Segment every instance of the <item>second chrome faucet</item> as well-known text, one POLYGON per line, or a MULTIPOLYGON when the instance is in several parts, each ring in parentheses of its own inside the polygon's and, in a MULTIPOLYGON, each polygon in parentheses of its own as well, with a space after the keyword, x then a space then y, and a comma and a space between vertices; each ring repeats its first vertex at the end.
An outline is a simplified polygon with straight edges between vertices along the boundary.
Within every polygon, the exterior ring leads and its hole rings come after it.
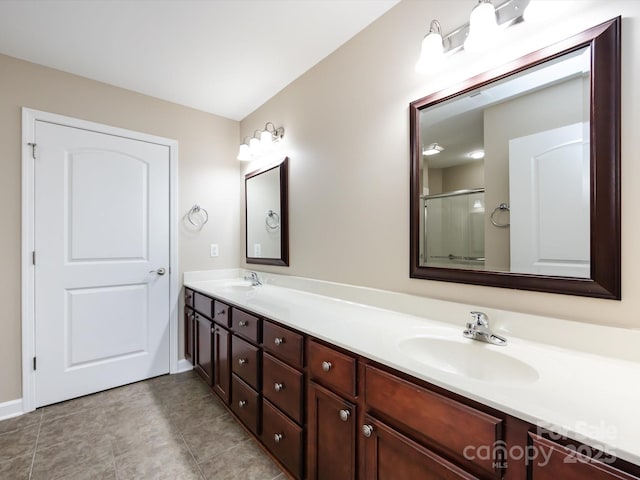
POLYGON ((477 311, 473 311, 471 312, 472 321, 466 324, 465 330, 463 331, 463 335, 468 338, 496 345, 507 345, 507 339, 499 335, 492 333, 489 326, 489 319, 485 313, 477 311))

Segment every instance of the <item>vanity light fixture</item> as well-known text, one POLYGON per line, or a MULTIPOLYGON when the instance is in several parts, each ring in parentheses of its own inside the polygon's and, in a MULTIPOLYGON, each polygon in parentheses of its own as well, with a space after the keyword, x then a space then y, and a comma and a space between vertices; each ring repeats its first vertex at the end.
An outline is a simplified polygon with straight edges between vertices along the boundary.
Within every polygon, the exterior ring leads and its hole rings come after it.
POLYGON ((521 22, 526 8, 536 1, 528 0, 506 0, 495 4, 488 0, 478 0, 478 4, 472 10, 469 23, 461 26, 443 36, 438 20, 432 20, 429 31, 423 39, 420 57, 415 67, 417 72, 424 73, 434 69, 438 64, 442 62, 446 54, 452 54, 462 49, 474 52, 481 51, 491 46, 495 41, 500 31, 514 24, 521 22))
POLYGON ((272 122, 267 122, 265 126, 264 130, 256 130, 247 143, 247 136, 245 138, 240 146, 237 159, 241 161, 249 161, 264 152, 264 150, 274 143, 277 142, 283 138, 285 132, 283 127, 276 128, 272 122))
POLYGON ((476 151, 470 152, 467 156, 472 159, 477 160, 481 159, 485 157, 485 153, 484 150, 478 150, 476 151))
POLYGON ((438 154, 443 151, 444 151, 444 147, 443 147, 437 143, 435 143, 428 145, 423 151, 423 155, 428 156, 430 156, 438 154))

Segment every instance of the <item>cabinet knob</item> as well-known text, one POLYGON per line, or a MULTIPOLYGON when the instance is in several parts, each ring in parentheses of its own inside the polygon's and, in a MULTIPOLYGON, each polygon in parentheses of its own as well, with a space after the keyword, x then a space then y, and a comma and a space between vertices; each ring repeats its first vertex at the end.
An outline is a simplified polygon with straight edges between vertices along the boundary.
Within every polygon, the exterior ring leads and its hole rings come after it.
POLYGON ((283 383, 276 382, 274 386, 275 391, 278 392, 282 391, 285 387, 283 383))
POLYGON ((339 412, 339 416, 341 420, 345 422, 348 421, 348 420, 350 416, 350 411, 346 409, 341 409, 339 412))
POLYGON ((286 342, 285 341, 283 337, 275 337, 274 342, 276 346, 279 346, 286 342))
POLYGON ((374 428, 372 425, 365 424, 362 428, 363 435, 368 438, 371 437, 372 434, 374 430, 374 428))
POLYGON ((277 434, 274 434, 274 439, 275 443, 281 443, 279 442, 283 439, 283 435, 279 433, 275 433, 277 434))
POLYGON ((238 403, 239 408, 244 408, 246 406, 247 402, 244 400, 240 400, 238 403))
POLYGON ((322 365, 322 370, 325 372, 329 372, 333 366, 331 362, 325 361, 323 361, 321 367, 322 365))
POLYGON ((240 322, 239 320, 239 324, 238 322, 239 327, 244 327, 248 325, 248 321, 241 320, 240 322))
POLYGON ((222 309, 224 310, 220 310, 216 312, 215 311, 215 316, 220 316, 225 314, 226 312, 226 310, 222 309))
POLYGON ((238 361, 239 365, 243 365, 247 363, 247 359, 245 358, 240 358, 238 361))
POLYGON ((215 328, 213 327, 211 327, 211 333, 214 333, 215 332, 215 328))

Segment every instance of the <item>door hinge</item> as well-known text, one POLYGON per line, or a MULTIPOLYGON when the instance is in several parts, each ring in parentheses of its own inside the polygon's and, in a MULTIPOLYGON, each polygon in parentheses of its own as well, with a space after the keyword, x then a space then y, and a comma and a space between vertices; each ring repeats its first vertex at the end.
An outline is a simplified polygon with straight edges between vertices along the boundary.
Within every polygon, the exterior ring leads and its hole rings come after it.
POLYGON ((32 147, 32 157, 35 161, 36 157, 36 148, 37 144, 33 142, 29 142, 28 145, 32 147))
POLYGON ((35 372, 36 368, 36 358, 34 355, 33 360, 33 369, 35 372))
POLYGON ((34 250, 32 253, 32 263, 35 267, 36 263, 36 253, 34 250))

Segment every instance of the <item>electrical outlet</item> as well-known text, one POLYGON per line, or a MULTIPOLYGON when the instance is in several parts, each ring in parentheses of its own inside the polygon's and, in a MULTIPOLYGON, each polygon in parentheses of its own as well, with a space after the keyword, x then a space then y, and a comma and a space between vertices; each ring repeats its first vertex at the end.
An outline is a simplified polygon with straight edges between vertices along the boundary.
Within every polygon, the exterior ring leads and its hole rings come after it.
POLYGON ((218 244, 210 244, 210 257, 218 257, 219 253, 219 251, 218 244))

